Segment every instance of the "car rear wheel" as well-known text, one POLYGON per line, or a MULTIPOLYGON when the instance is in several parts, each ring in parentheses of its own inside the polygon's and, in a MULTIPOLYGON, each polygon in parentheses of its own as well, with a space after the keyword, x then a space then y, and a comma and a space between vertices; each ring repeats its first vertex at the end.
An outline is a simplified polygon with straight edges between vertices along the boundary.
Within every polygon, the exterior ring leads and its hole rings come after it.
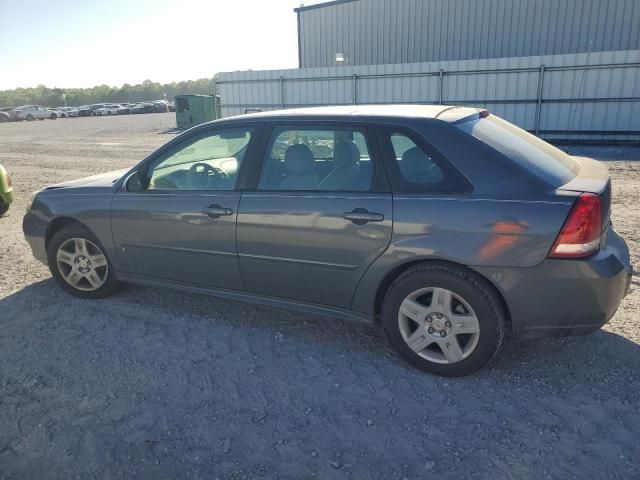
POLYGON ((57 119, 57 115, 55 114, 51 114, 50 118, 51 120, 55 120, 57 119))
POLYGON ((29 114, 26 116, 26 120, 29 121, 35 120, 34 119, 34 117, 30 114, 29 114))
POLYGON ((100 242, 89 230, 78 224, 72 224, 62 229, 55 234, 49 243, 48 252, 48 262, 51 273, 65 291, 78 297, 91 299, 107 297, 115 291, 118 285, 112 266, 100 242))
POLYGON ((470 374, 484 367, 497 355, 503 344, 507 328, 506 313, 500 298, 491 285, 479 276, 468 270, 446 264, 421 264, 406 270, 390 286, 383 302, 382 315, 385 330, 393 347, 409 363, 422 370, 442 376, 462 376, 470 374))
POLYGON ((0 200, 0 217, 4 215, 8 211, 9 207, 9 204, 4 202, 1 198, 0 200))

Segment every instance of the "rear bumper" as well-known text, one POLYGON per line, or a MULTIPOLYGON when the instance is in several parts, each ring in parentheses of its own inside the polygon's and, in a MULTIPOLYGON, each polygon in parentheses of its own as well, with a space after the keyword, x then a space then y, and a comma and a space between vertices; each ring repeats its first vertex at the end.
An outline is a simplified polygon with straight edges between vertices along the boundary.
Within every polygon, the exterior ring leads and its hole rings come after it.
POLYGON ((33 213, 29 212, 23 217, 23 230, 25 237, 31 248, 34 257, 46 265, 48 264, 45 242, 47 226, 47 222, 33 213))
POLYGON ((632 272, 627 244, 612 228, 608 234, 606 246, 597 254, 584 260, 570 260, 548 259, 532 268, 508 268, 480 267, 476 270, 492 280, 505 299, 510 311, 515 336, 523 338, 588 334, 600 328, 612 318, 630 287, 632 272))

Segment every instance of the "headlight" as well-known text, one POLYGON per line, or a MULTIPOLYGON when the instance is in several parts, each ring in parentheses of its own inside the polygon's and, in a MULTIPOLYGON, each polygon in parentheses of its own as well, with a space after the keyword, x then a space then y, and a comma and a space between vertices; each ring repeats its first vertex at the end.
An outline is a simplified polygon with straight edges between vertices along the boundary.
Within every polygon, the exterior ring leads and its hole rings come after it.
POLYGON ((39 190, 32 193, 28 202, 27 203, 26 208, 26 212, 29 213, 31 209, 33 203, 38 193, 40 193, 40 190, 39 190))

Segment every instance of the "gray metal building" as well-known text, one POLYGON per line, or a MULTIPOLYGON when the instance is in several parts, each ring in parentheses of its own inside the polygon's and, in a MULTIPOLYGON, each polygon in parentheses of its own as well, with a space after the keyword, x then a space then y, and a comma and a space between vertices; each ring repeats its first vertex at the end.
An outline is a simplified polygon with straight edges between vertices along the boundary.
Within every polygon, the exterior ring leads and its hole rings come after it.
POLYGON ((337 0, 295 9, 298 20, 300 69, 221 73, 216 76, 224 116, 240 114, 251 107, 266 110, 306 106, 373 103, 438 103, 481 107, 549 140, 640 142, 640 0, 337 0))
POLYGON ((573 53, 630 50, 640 49, 640 0, 337 0, 295 9, 298 19, 299 68, 326 67, 338 65, 371 65, 413 63, 437 61, 551 55, 573 53), (342 54, 345 60, 336 64, 336 54, 342 54))

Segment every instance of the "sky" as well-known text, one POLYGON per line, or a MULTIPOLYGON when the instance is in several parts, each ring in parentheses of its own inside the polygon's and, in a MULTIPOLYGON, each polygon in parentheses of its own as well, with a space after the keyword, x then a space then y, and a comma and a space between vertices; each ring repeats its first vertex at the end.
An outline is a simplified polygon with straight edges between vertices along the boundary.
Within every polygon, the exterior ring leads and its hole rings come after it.
MULTIPOLYGON (((297 68, 297 21, 293 8, 300 6, 300 0, 70 0, 0 0, 0 90, 44 84, 49 87, 71 88, 99 85, 120 86, 125 83, 136 84, 148 79, 161 83, 209 77, 221 71, 297 68)), ((305 1, 305 5, 323 2, 319 1, 305 1)))

